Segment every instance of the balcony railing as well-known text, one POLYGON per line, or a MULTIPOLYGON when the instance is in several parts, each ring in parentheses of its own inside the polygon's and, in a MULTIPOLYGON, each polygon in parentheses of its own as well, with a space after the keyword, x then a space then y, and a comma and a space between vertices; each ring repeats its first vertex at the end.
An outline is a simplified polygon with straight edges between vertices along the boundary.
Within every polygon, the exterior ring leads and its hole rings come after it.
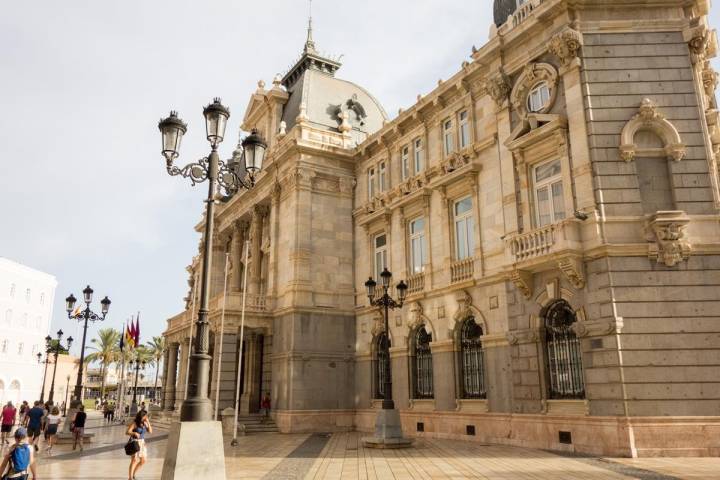
POLYGON ((543 3, 543 0, 528 0, 517 9, 513 15, 513 27, 516 27, 526 20, 529 17, 533 10, 543 3))
MULTIPOLYGON (((267 295, 261 294, 247 293, 246 295, 245 304, 246 310, 250 312, 265 312, 268 308, 268 304, 267 295)), ((225 306, 226 310, 234 310, 238 311, 242 309, 243 296, 242 292, 231 292, 227 294, 225 306)), ((210 302, 210 310, 213 311, 222 309, 222 293, 212 298, 210 302)))
POLYGON ((425 272, 419 272, 419 273, 412 275, 408 278, 408 295, 416 294, 424 291, 425 285, 425 272))
POLYGON ((573 219, 569 219, 562 222, 549 225, 539 228, 529 232, 512 236, 506 239, 512 260, 516 263, 530 260, 542 257, 546 255, 568 249, 579 249, 581 245, 581 240, 577 220, 573 219))
POLYGON ((451 283, 456 283, 471 279, 474 273, 474 257, 470 257, 465 259, 459 260, 451 264, 451 283))

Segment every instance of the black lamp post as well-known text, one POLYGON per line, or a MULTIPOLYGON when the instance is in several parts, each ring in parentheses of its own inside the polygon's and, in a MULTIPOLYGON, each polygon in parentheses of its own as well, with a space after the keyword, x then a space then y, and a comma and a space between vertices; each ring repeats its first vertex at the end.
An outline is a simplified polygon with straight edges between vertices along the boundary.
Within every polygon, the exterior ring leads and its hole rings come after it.
POLYGON ((80 356, 77 379, 73 396, 73 403, 80 403, 82 396, 82 389, 84 358, 88 321, 100 321, 104 320, 108 312, 111 302, 107 296, 101 301, 101 315, 96 315, 90 308, 94 291, 89 285, 83 291, 83 297, 86 307, 82 312, 73 315, 75 304, 77 300, 72 293, 66 299, 66 308, 69 319, 84 320, 84 326, 80 356))
POLYGON ((381 274, 381 281, 382 295, 377 298, 376 291, 377 284, 371 277, 365 284, 370 305, 382 308, 384 313, 384 323, 385 341, 382 347, 385 351, 386 369, 386 375, 384 385, 385 393, 383 397, 382 408, 386 410, 392 410, 395 408, 392 396, 392 385, 391 372, 389 330, 389 309, 397 309, 401 308, 404 302, 408 288, 404 281, 400 281, 396 288, 398 295, 397 301, 391 297, 388 292, 392 277, 391 273, 386 267, 381 274))
POLYGON ((71 377, 72 376, 68 374, 66 377, 66 393, 65 400, 63 408, 63 416, 66 416, 68 404, 67 405, 68 400, 69 388, 69 382, 71 377))
POLYGON ((129 361, 131 370, 134 364, 135 372, 135 378, 133 392, 133 396, 130 409, 130 413, 133 415, 137 413, 138 409, 137 398, 138 378, 140 369, 145 369, 146 365, 146 360, 141 360, 136 359, 129 361))
MULTIPOLYGON (((38 363, 41 364, 45 363, 42 385, 41 393, 39 401, 44 404, 44 392, 47 374, 47 367, 50 362, 49 360, 49 356, 46 351, 46 357, 44 361, 42 359, 42 353, 38 352, 37 355, 38 363)), ((47 343, 47 337, 46 340, 47 343)))
POLYGON ((189 377, 193 380, 188 386, 188 396, 181 406, 180 421, 211 421, 213 417, 213 407, 208 395, 209 372, 211 358, 209 354, 209 327, 208 320, 214 209, 216 198, 226 202, 242 189, 251 189, 254 185, 256 176, 261 169, 267 145, 255 129, 242 142, 242 157, 235 156, 226 162, 220 160, 217 148, 223 139, 230 112, 217 98, 203 110, 206 127, 206 136, 212 148, 209 156, 180 168, 174 165, 174 161, 179 155, 179 149, 182 138, 187 130, 187 125, 178 117, 177 112, 171 111, 169 117, 161 120, 158 126, 162 136, 162 153, 166 160, 167 172, 173 176, 179 175, 189 179, 193 185, 207 181, 209 182, 206 204, 204 241, 201 288, 201 300, 196 325, 195 349, 190 358, 191 373, 189 377), (218 195, 221 188, 225 195, 218 195))
POLYGON ((73 341, 73 337, 68 337, 67 342, 67 346, 63 347, 61 342, 63 334, 62 330, 57 331, 57 338, 54 343, 52 337, 48 336, 45 338, 46 342, 46 350, 48 354, 53 353, 54 355, 54 365, 53 374, 49 396, 48 401, 52 403, 54 399, 54 390, 56 371, 57 370, 58 356, 61 351, 69 351, 73 341))

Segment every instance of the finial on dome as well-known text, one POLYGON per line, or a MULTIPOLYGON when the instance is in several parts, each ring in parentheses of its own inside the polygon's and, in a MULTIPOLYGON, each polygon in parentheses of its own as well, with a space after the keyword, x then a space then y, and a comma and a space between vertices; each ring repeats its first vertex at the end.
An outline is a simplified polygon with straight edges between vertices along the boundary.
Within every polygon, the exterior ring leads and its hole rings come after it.
POLYGON ((312 35, 312 0, 309 0, 309 9, 308 22, 307 37, 304 49, 304 53, 311 52, 316 52, 315 45, 312 35))

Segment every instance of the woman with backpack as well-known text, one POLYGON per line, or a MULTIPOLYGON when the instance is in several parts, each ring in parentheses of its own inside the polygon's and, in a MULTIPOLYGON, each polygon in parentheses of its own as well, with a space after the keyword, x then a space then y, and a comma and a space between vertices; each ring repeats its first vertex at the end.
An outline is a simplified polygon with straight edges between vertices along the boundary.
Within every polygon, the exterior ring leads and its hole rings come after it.
POLYGON ((152 432, 152 428, 146 411, 140 410, 133 421, 128 426, 126 434, 130 436, 132 441, 137 442, 138 449, 136 453, 131 456, 131 461, 129 467, 129 473, 128 480, 134 480, 136 474, 145 463, 147 459, 147 449, 145 443, 145 435, 152 432))
POLYGON ((36 469, 34 459, 34 453, 27 441, 27 430, 23 427, 19 427, 14 434, 15 443, 11 446, 9 451, 4 457, 0 466, 0 474, 3 480, 28 480, 28 469, 32 474, 32 480, 37 478, 36 469))

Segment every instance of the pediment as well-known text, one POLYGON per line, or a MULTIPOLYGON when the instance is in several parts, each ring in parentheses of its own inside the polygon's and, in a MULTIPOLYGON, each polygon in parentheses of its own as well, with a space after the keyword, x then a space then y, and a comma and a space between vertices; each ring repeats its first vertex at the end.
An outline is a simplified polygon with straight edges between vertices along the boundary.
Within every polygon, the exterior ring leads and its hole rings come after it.
POLYGON ((252 122, 252 119, 256 118, 261 111, 264 107, 265 103, 265 96, 260 94, 256 93, 251 96, 248 105, 245 110, 245 114, 243 120, 243 125, 256 122, 252 122))
POLYGON ((527 147, 532 144, 542 140, 553 134, 557 129, 567 129, 567 120, 564 116, 556 114, 534 114, 530 114, 518 124, 504 143, 507 148, 512 151, 527 147))

